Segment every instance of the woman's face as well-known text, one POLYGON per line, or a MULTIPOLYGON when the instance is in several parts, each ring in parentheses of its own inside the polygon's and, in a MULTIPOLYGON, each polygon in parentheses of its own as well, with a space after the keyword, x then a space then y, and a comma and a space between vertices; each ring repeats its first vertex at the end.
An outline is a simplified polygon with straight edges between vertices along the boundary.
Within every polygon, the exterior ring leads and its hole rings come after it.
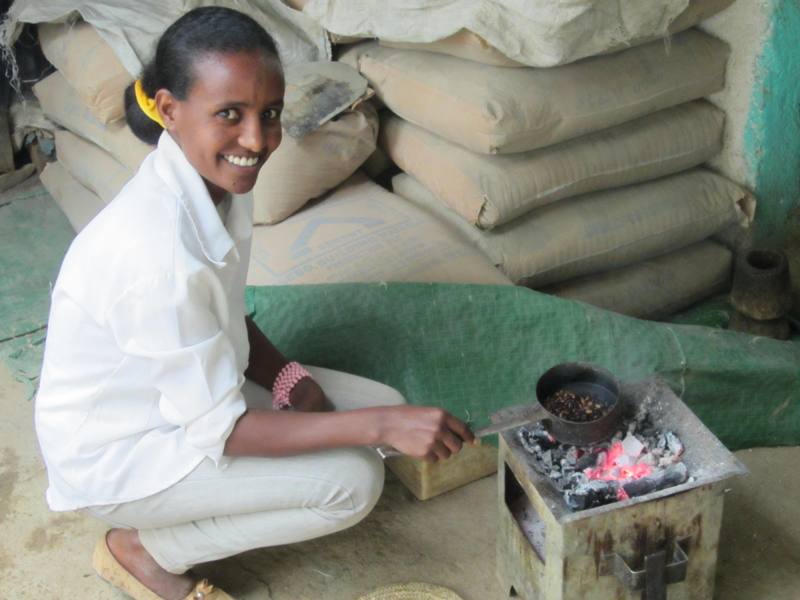
POLYGON ((256 51, 224 54, 215 53, 198 57, 193 64, 194 82, 185 100, 178 100, 166 90, 159 90, 155 96, 166 128, 179 145, 190 163, 203 178, 214 201, 219 201, 226 192, 240 194, 251 190, 255 184, 258 172, 268 157, 278 146, 281 140, 280 114, 283 106, 284 80, 278 62, 256 51))

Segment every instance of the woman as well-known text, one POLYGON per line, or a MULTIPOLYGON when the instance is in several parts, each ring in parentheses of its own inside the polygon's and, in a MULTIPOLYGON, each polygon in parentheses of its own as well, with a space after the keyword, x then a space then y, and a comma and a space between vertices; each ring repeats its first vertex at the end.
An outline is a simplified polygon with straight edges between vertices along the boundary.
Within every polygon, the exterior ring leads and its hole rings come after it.
POLYGON ((249 17, 229 9, 210 7, 192 10, 169 27, 159 41, 154 58, 125 96, 127 121, 138 137, 158 145, 114 201, 77 236, 66 255, 53 293, 42 379, 36 403, 36 426, 50 481, 46 499, 53 510, 84 510, 114 525, 95 547, 94 566, 100 575, 136 599, 231 598, 190 573, 191 566, 259 547, 295 542, 338 531, 361 520, 373 508, 383 485, 383 467, 371 445, 391 445, 411 456, 431 460, 446 458, 474 439, 466 424, 437 408, 405 406, 398 392, 369 380, 321 369, 307 369, 283 356, 245 314, 244 291, 250 244, 252 200, 231 195, 250 191, 260 168, 279 144, 284 80, 275 45, 267 33, 249 17))

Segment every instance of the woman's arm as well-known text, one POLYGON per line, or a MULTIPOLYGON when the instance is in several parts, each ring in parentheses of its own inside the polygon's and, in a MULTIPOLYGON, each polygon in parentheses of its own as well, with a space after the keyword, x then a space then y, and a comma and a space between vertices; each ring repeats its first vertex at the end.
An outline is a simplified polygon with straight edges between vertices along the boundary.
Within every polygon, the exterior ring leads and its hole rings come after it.
POLYGON ((390 445, 410 456, 433 462, 447 458, 461 449, 463 442, 474 443, 474 437, 468 426, 442 409, 404 405, 368 408, 337 412, 249 411, 240 417, 227 440, 224 454, 232 456, 283 456, 333 448, 366 445, 390 445))
MULTIPOLYGON (((245 319, 250 346, 249 361, 248 367, 245 371, 244 376, 271 391, 274 381, 281 370, 289 362, 258 327, 250 317, 246 315, 245 319)), ((334 408, 318 384, 312 379, 306 379, 299 381, 291 391, 290 400, 295 411, 307 412, 324 411, 330 411, 334 408)))
MULTIPOLYGON (((389 445, 410 456, 431 461, 447 458, 460 450, 464 441, 474 443, 474 437, 468 426, 442 409, 406 405, 368 408, 331 413, 333 407, 313 378, 299 380, 289 395, 293 411, 248 410, 238 420, 227 440, 224 453, 231 456, 283 456, 332 448, 368 445, 389 445)), ((249 365, 244 376, 270 390, 277 375, 288 362, 250 318, 246 317, 250 349, 249 365)))
POLYGON ((257 326, 250 316, 245 317, 250 348, 248 368, 244 371, 245 376, 267 389, 271 389, 276 377, 284 366, 289 362, 257 326))

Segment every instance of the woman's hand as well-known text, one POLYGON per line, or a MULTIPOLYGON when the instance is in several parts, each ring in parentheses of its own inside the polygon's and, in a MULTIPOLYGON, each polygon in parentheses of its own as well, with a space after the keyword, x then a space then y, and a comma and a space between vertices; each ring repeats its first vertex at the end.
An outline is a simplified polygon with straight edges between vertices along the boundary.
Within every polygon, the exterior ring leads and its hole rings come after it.
POLYGON ((290 403, 293 410, 301 412, 318 412, 333 411, 334 407, 325 395, 318 383, 309 377, 305 377, 296 383, 292 389, 289 396, 290 403))
POLYGON ((474 435, 466 424, 446 411, 438 408, 403 405, 381 409, 383 416, 381 442, 392 446, 404 454, 431 462, 446 459, 460 451, 464 442, 472 444, 476 441, 474 435))

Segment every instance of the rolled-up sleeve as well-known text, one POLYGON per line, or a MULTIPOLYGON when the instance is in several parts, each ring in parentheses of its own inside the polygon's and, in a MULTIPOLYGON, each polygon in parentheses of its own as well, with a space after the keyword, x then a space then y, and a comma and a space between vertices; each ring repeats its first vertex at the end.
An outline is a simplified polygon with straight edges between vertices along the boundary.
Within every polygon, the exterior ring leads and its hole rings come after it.
POLYGON ((226 297, 219 281, 208 268, 186 277, 170 274, 149 278, 126 290, 111 307, 107 315, 108 323, 121 352, 144 364, 143 383, 149 380, 160 396, 158 406, 164 421, 185 429, 187 442, 213 460, 220 461, 225 443, 237 420, 247 409, 240 390, 245 378, 237 366, 236 353, 223 325, 229 314, 226 297))

